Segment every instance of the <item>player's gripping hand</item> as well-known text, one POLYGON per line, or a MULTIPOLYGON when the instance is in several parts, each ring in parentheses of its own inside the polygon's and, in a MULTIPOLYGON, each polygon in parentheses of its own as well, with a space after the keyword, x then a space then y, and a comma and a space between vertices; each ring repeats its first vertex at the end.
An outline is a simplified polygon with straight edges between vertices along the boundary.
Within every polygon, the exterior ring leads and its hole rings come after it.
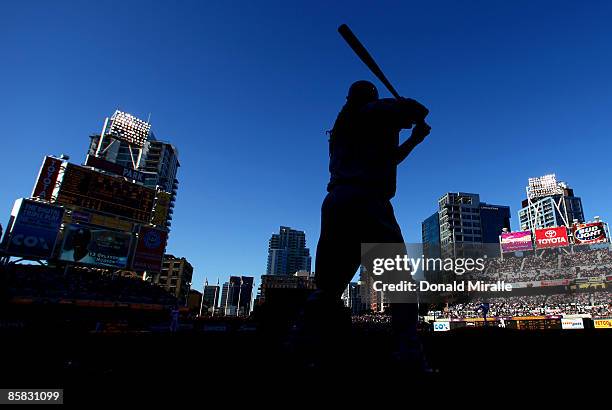
POLYGON ((429 135, 431 128, 426 122, 422 121, 417 122, 412 131, 410 138, 411 141, 413 141, 414 145, 420 144, 425 138, 425 137, 429 135))

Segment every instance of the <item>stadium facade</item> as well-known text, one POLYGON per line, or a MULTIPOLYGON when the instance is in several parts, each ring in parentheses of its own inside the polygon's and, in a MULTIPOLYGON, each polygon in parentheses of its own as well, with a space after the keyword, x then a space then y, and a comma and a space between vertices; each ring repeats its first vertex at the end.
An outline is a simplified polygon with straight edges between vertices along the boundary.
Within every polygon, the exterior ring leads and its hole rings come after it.
POLYGON ((168 229, 170 227, 179 184, 177 177, 178 170, 180 166, 178 150, 173 144, 167 142, 159 141, 151 130, 150 124, 131 115, 117 110, 112 116, 106 118, 101 133, 90 136, 90 142, 87 154, 86 164, 100 167, 103 171, 108 172, 109 168, 104 166, 102 160, 119 166, 125 169, 134 171, 134 182, 165 192, 169 196, 167 214, 164 224, 168 229), (127 138, 128 133, 136 136, 127 138))
POLYGON ((89 271, 105 274, 138 277, 152 281, 179 298, 181 306, 187 302, 193 268, 183 257, 177 261, 171 256, 164 258, 177 188, 178 151, 173 145, 155 140, 149 122, 117 110, 111 117, 106 119, 101 133, 92 137, 85 161, 82 165, 70 163, 67 156, 45 156, 31 195, 16 201, 2 244, 5 262, 14 257, 40 261, 45 260, 50 269, 89 271))

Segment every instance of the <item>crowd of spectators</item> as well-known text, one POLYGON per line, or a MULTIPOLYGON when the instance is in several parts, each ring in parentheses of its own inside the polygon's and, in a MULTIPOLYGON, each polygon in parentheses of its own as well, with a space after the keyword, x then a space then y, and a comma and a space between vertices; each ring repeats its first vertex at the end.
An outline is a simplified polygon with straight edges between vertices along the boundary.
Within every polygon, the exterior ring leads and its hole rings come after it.
POLYGON ((103 273, 99 271, 86 269, 74 269, 66 270, 31 266, 27 267, 17 265, 3 269, 9 297, 18 297, 49 301, 76 300, 105 301, 124 303, 136 303, 172 305, 176 304, 176 298, 161 288, 141 279, 114 274, 103 273))
POLYGON ((523 270, 538 269, 554 269, 559 267, 559 253, 552 251, 545 251, 539 256, 531 255, 525 258, 524 257, 525 261, 523 265, 523 270))
POLYGON ((537 276, 537 280, 551 280, 570 279, 574 279, 577 277, 575 268, 562 268, 555 270, 552 269, 548 270, 540 270, 537 276))
POLYGON ((378 330, 383 330, 387 331, 391 324, 391 316, 385 313, 365 313, 367 314, 355 315, 352 316, 352 324, 353 328, 358 329, 370 331, 371 330, 377 331, 378 330))
MULTIPOLYGON (((487 301, 489 305, 488 316, 529 316, 552 315, 589 314, 593 317, 604 317, 612 315, 612 294, 609 290, 589 293, 570 293, 547 295, 516 296, 501 298, 493 298, 487 301)), ((438 317, 457 319, 482 317, 482 313, 479 309, 483 301, 473 301, 475 302, 453 304, 445 308, 438 317)))
POLYGON ((604 249, 579 249, 573 253, 567 254, 553 249, 542 252, 537 255, 530 254, 523 257, 511 256, 504 256, 503 261, 501 258, 488 260, 484 273, 477 273, 472 275, 474 279, 494 281, 503 280, 509 283, 548 280, 583 278, 612 275, 612 253, 606 248, 604 249))
POLYGON ((496 279, 502 280, 509 283, 530 281, 534 281, 538 279, 538 271, 534 270, 529 271, 517 272, 500 272, 496 277, 496 279))
POLYGON ((523 258, 511 256, 503 259, 499 258, 489 259, 485 271, 493 274, 499 272, 519 272, 521 269, 523 258))
POLYGON ((612 275, 612 267, 606 266, 596 266, 598 267, 590 268, 582 267, 576 268, 578 274, 580 278, 586 278, 606 276, 612 275))
POLYGON ((575 252, 572 254, 567 255, 567 254, 562 255, 562 266, 566 267, 587 266, 608 265, 612 265, 612 255, 608 249, 597 249, 593 250, 586 250, 575 252))

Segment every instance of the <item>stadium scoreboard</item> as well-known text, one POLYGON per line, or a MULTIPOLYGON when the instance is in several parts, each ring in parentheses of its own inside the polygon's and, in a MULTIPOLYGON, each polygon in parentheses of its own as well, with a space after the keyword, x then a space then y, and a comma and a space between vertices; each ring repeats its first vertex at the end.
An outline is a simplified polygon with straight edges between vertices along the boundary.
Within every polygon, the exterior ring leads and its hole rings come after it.
POLYGON ((104 174, 82 167, 67 163, 57 197, 57 203, 70 206, 75 206, 103 212, 128 218, 139 222, 148 223, 151 218, 151 213, 155 199, 155 190, 125 180, 121 178, 104 174))
POLYGON ((561 319, 541 318, 516 318, 506 322, 506 327, 511 329, 524 330, 541 330, 560 329, 562 328, 561 319))

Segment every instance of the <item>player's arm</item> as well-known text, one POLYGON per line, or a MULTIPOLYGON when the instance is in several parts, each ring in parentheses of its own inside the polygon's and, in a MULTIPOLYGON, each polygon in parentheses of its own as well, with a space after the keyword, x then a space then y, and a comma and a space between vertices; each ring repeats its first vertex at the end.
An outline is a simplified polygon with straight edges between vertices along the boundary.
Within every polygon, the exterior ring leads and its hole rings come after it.
POLYGON ((431 127, 424 121, 429 112, 427 108, 415 100, 407 98, 399 100, 395 100, 397 121, 400 129, 408 129, 412 128, 412 135, 397 148, 396 161, 399 164, 408 156, 417 145, 421 143, 430 132, 431 127))
POLYGON ((412 130, 411 137, 398 146, 397 153, 396 162, 399 164, 411 153, 414 148, 424 140, 426 136, 430 134, 431 127, 423 121, 416 124, 412 130))

